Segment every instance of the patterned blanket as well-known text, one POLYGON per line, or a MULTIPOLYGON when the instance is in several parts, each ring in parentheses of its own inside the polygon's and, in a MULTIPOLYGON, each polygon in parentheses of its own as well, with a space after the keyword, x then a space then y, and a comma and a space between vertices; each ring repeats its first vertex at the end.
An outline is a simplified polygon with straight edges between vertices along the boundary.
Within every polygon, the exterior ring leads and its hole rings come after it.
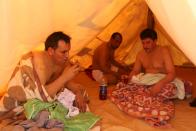
POLYGON ((164 88, 161 89, 160 93, 156 96, 151 96, 149 90, 150 86, 143 85, 139 85, 135 83, 130 83, 126 84, 122 82, 119 82, 114 90, 110 92, 109 97, 110 95, 110 100, 115 104, 116 104, 118 108, 128 114, 128 115, 144 119, 146 122, 153 126, 158 127, 169 127, 168 121, 172 118, 174 117, 175 112, 175 108, 174 104, 170 98, 171 98, 176 95, 177 91, 177 90, 176 86, 172 83, 167 84, 164 88))
POLYGON ((19 110, 18 110, 21 105, 29 99, 36 98, 37 98, 44 101, 52 101, 52 100, 47 93, 45 89, 41 83, 35 70, 32 61, 33 57, 31 52, 23 56, 17 65, 14 71, 8 84, 7 91, 1 99, 0 102, 0 116, 1 116, 9 111, 12 111, 17 113, 15 114, 19 113, 19 110))

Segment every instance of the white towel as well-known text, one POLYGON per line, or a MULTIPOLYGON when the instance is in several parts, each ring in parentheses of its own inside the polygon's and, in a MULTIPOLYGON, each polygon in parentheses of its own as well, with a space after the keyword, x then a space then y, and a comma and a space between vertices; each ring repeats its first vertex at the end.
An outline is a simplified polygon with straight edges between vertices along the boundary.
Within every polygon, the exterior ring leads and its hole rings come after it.
MULTIPOLYGON (((159 73, 155 74, 148 73, 144 74, 145 73, 141 73, 132 77, 131 82, 142 85, 152 85, 156 83, 165 77, 167 75, 159 73)), ((180 99, 184 99, 185 95, 184 83, 179 78, 175 78, 171 83, 173 83, 177 88, 177 93, 175 97, 180 99)))

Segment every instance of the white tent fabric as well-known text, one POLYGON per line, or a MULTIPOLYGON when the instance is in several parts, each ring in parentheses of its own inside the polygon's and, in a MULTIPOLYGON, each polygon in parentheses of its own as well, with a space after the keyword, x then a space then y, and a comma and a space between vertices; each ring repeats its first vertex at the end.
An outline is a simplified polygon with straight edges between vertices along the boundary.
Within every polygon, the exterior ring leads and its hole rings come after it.
POLYGON ((20 0, 0 0, 0 60, 0 93, 9 79, 12 72, 21 55, 24 53, 29 51, 40 45, 42 46, 38 48, 43 48, 44 41, 49 34, 55 31, 62 31, 68 34, 72 37, 72 48, 70 54, 73 60, 79 60, 84 67, 87 67, 91 62, 91 57, 95 48, 104 41, 109 40, 111 34, 117 31, 123 34, 123 42, 116 54, 117 60, 130 64, 134 62, 136 54, 141 48, 141 44, 138 36, 141 30, 147 26, 147 22, 148 4, 157 19, 155 26, 159 36, 158 43, 161 44, 163 43, 169 46, 172 51, 172 55, 176 64, 179 65, 190 61, 181 53, 184 52, 189 59, 196 65, 196 59, 194 56, 195 46, 193 45, 196 41, 194 37, 196 30, 196 16, 194 12, 195 3, 194 0, 189 0, 183 1, 175 0, 171 1, 167 0, 143 0, 66 0, 20 0))
POLYGON ((151 9, 154 13, 157 18, 160 22, 161 24, 167 32, 172 38, 178 46, 195 65, 196 63, 196 58, 194 54, 195 54, 196 49, 194 48, 196 43, 196 39, 195 35, 196 31, 196 1, 194 0, 180 0, 182 1, 176 0, 146 0, 146 1, 151 9))

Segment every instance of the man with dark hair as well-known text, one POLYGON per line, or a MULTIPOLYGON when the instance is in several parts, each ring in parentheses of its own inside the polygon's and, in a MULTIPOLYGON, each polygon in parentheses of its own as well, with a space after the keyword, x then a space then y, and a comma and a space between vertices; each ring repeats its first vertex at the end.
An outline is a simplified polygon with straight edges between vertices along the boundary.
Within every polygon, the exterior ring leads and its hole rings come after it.
POLYGON ((93 77, 96 81, 100 82, 103 77, 108 83, 109 84, 113 84, 117 83, 118 80, 122 74, 127 73, 130 71, 128 67, 129 66, 124 66, 115 60, 114 55, 115 51, 120 45, 122 41, 122 36, 120 33, 117 32, 113 33, 109 41, 100 45, 99 48, 98 46, 94 52, 92 66, 93 71, 92 72, 93 77))
POLYGON ((133 69, 129 76, 130 80, 134 74, 135 75, 136 75, 140 73, 142 69, 142 67, 145 71, 145 73, 155 73, 153 74, 159 73, 163 73, 167 75, 163 78, 163 79, 158 82, 153 86, 152 86, 150 90, 152 95, 157 95, 166 84, 174 80, 175 76, 175 70, 171 55, 167 47, 163 47, 159 46, 156 44, 157 40, 157 34, 154 30, 150 29, 147 28, 140 33, 140 37, 142 42, 143 48, 138 54, 136 58, 135 64, 133 69))
POLYGON ((45 85, 46 90, 49 95, 49 96, 54 97, 61 89, 66 87, 72 91, 76 96, 76 105, 82 112, 86 111, 86 102, 83 97, 82 91, 84 90, 81 85, 77 84, 74 83, 69 80, 71 80, 77 75, 80 70, 80 66, 76 64, 74 65, 70 65, 69 58, 70 42, 71 38, 67 35, 62 32, 54 32, 46 39, 45 46, 45 52, 37 52, 33 53, 35 57, 34 56, 36 70, 40 79, 42 84, 45 85), (43 70, 43 66, 45 66, 45 70, 43 70), (43 65, 40 64, 42 63, 43 65))
POLYGON ((144 30, 140 33, 140 36, 141 40, 148 38, 152 38, 150 39, 155 40, 157 39, 157 33, 153 30, 148 28, 144 30))
POLYGON ((62 32, 54 32, 48 37, 45 43, 45 51, 39 51, 31 52, 23 56, 17 66, 8 84, 8 90, 6 94, 2 98, 0 102, 0 117, 7 112, 13 110, 18 106, 30 99, 36 98, 47 102, 54 100, 56 96, 62 89, 67 88, 72 91, 75 95, 75 106, 78 107, 81 112, 85 112, 86 110, 87 100, 85 96, 85 90, 81 85, 74 82, 71 80, 80 72, 80 66, 77 64, 71 64, 69 61, 69 53, 71 45, 70 44, 70 37, 62 32))
POLYGON ((64 40, 66 44, 67 43, 70 44, 70 40, 71 40, 70 36, 67 35, 62 32, 55 32, 52 34, 46 39, 45 44, 45 50, 47 51, 49 47, 51 47, 55 49, 58 47, 58 40, 64 40))

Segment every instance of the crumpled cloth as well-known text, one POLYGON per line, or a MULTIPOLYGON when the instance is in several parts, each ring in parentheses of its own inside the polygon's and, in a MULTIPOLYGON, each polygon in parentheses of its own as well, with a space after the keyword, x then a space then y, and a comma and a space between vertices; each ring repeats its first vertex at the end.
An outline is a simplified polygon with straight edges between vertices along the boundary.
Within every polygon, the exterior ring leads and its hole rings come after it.
POLYGON ((52 102, 45 102, 41 101, 38 99, 30 99, 32 100, 28 100, 24 105, 26 117, 29 119, 35 119, 35 117, 40 111, 45 110, 49 111, 50 113, 49 119, 56 119, 64 123, 64 129, 67 131, 86 131, 90 129, 99 119, 100 121, 100 117, 90 112, 79 113, 78 115, 73 117, 68 118, 64 117, 67 115, 68 111, 68 109, 64 107, 61 103, 56 101, 52 102))
POLYGON ((79 114, 79 110, 78 108, 73 106, 73 103, 75 99, 75 94, 74 94, 69 90, 65 88, 63 92, 60 92, 58 96, 57 95, 57 99, 62 105, 63 103, 63 106, 67 108, 69 111, 67 115, 66 116, 67 118, 75 116, 79 114))

